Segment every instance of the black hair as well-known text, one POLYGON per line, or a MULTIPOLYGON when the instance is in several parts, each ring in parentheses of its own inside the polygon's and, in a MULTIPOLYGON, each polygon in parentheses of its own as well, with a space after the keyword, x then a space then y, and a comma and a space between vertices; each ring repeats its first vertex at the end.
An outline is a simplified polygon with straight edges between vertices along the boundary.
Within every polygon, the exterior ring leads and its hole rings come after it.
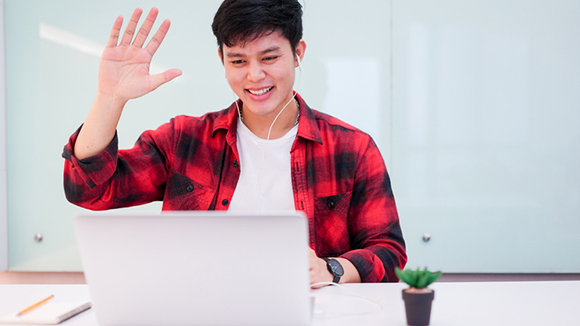
POLYGON ((302 5, 296 0, 225 0, 221 5, 215 15, 212 25, 213 32, 217 39, 218 46, 223 55, 223 45, 230 47, 238 44, 242 45, 249 41, 252 41, 262 36, 278 31, 289 41, 294 53, 298 44, 302 37, 303 30, 302 21, 302 5))

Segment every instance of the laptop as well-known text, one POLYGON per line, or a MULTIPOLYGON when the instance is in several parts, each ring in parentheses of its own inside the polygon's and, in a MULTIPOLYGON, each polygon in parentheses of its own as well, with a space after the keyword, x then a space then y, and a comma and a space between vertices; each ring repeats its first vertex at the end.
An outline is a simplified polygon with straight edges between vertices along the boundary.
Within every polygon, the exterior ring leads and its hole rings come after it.
POLYGON ((74 217, 73 223, 84 271, 97 321, 103 325, 309 325, 311 320, 311 303, 309 281, 308 240, 308 221, 302 212, 244 213, 195 211, 195 212, 135 213, 79 214, 74 217))

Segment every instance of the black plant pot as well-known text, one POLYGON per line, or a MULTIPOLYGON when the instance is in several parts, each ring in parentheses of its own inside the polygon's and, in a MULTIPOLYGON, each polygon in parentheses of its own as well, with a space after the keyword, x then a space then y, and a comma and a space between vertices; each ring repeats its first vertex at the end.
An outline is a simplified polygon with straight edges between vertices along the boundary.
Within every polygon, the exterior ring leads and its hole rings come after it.
POLYGON ((430 289, 430 292, 424 293, 410 293, 403 289, 402 293, 403 299, 405 303, 407 322, 408 325, 417 326, 422 326, 429 325, 430 321, 430 317, 432 302, 434 298, 434 291, 430 289))

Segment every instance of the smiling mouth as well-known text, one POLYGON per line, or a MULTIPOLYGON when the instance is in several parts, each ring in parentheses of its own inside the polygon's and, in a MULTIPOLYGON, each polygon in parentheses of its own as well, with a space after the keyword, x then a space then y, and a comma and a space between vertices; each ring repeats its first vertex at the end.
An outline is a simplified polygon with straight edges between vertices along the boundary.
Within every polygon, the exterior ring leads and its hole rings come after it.
POLYGON ((248 89, 246 90, 250 93, 254 95, 260 96, 265 94, 272 90, 273 89, 273 85, 272 87, 269 87, 255 91, 248 89))

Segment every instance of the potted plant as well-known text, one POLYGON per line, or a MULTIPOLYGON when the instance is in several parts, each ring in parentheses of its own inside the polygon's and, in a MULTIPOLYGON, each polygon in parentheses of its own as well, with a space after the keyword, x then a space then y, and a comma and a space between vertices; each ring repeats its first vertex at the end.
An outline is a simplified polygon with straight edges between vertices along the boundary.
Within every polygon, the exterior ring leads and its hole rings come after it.
POLYGON ((407 321, 407 325, 420 326, 429 325, 431 308, 432 302, 434 298, 434 291, 426 287, 438 279, 439 279, 442 274, 441 272, 432 273, 426 269, 420 270, 401 270, 397 267, 395 271, 400 280, 409 285, 409 288, 403 290, 402 295, 405 302, 407 321))

